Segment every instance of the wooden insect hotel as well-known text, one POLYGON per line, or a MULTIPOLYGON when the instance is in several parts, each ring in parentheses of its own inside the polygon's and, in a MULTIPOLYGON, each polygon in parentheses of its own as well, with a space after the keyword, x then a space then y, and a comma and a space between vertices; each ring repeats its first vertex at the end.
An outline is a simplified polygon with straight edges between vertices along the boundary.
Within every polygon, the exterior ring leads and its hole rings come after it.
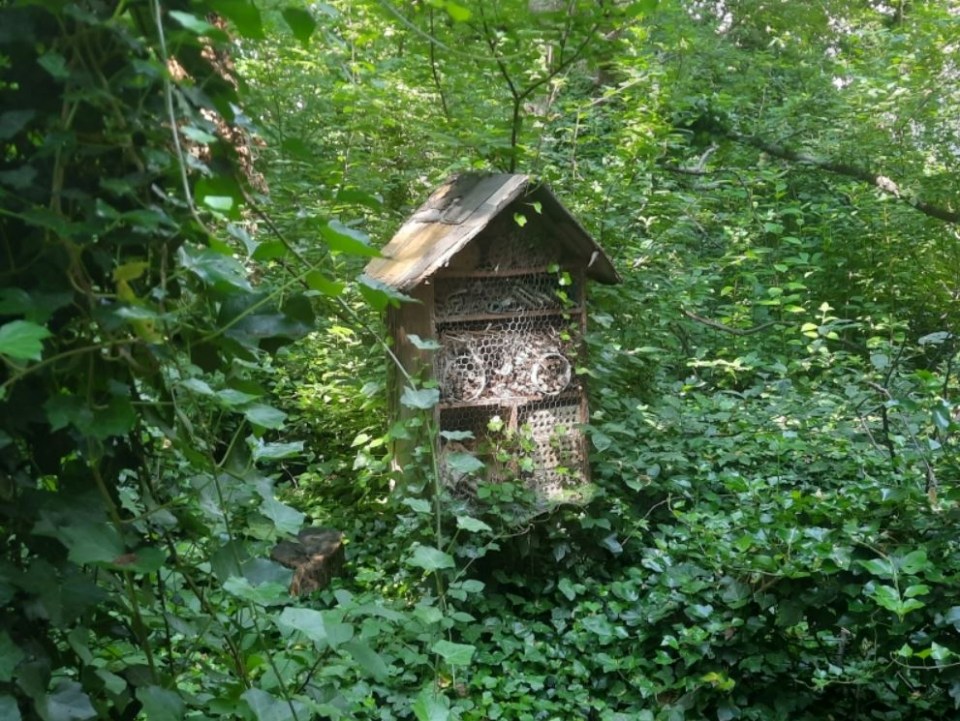
MULTIPOLYGON (((388 309, 388 325, 397 358, 410 374, 430 373, 440 390, 440 401, 434 411, 441 434, 439 452, 441 478, 456 492, 477 480, 458 463, 447 462, 455 454, 469 453, 485 463, 486 481, 499 481, 509 475, 522 480, 542 499, 566 498, 588 481, 586 443, 579 425, 589 420, 584 384, 576 369, 583 360, 582 340, 586 322, 585 285, 587 278, 610 284, 620 281, 607 255, 546 187, 518 174, 458 175, 444 184, 412 215, 366 269, 367 276, 419 301, 388 309), (503 461, 503 438, 515 444, 513 459, 504 468, 503 461)), ((399 398, 403 383, 393 389, 399 398)))

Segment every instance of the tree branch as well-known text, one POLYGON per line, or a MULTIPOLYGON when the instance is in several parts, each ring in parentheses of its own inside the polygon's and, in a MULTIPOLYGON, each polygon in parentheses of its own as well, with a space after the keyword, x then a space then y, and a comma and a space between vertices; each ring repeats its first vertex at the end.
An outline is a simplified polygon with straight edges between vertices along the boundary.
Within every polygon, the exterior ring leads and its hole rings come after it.
POLYGON ((780 159, 812 166, 836 174, 864 182, 908 204, 925 215, 952 224, 960 224, 960 212, 951 208, 928 203, 905 191, 891 178, 859 166, 818 157, 767 141, 756 136, 744 135, 733 132, 726 132, 727 137, 737 142, 755 148, 780 159))
POLYGON ((773 321, 767 322, 749 329, 742 329, 732 328, 717 321, 712 320, 695 314, 690 311, 681 308, 681 313, 688 318, 706 326, 737 336, 748 336, 762 331, 782 323, 779 321, 773 321))

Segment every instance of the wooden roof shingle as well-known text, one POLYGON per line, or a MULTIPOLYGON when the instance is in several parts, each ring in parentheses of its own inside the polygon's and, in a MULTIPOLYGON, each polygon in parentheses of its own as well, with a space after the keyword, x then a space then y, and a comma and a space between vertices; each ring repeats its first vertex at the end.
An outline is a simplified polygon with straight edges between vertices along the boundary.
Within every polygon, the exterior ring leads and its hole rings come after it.
POLYGON ((557 199, 545 185, 535 185, 528 176, 520 174, 463 174, 452 178, 437 189, 430 197, 403 225, 381 252, 381 257, 370 260, 365 272, 368 277, 386 284, 399 291, 408 291, 425 281, 446 264, 511 203, 518 199, 539 203, 543 214, 550 219, 556 232, 553 238, 566 254, 585 265, 587 276, 610 285, 621 280, 605 252, 557 199))

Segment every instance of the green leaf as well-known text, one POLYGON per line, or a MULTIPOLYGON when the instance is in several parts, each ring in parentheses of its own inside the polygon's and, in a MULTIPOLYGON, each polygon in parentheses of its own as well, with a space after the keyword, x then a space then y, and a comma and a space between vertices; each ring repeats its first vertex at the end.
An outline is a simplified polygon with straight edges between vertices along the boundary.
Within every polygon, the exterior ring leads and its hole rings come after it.
POLYGON ((412 555, 407 561, 408 565, 419 567, 429 572, 447 568, 455 568, 455 563, 453 557, 432 546, 416 545, 412 555))
POLYGON ((414 299, 392 288, 381 281, 362 275, 359 280, 358 289, 361 295, 368 304, 376 310, 382 311, 388 306, 398 307, 403 302, 416 302, 414 299))
POLYGON ((596 450, 602 452, 610 448, 613 443, 613 439, 602 432, 594 430, 590 434, 591 439, 596 450))
POLYGON ((336 202, 340 204, 362 205, 377 211, 381 210, 383 206, 383 201, 381 197, 361 190, 348 188, 344 188, 339 190, 336 196, 336 202))
POLYGON ((287 417, 286 413, 270 406, 263 404, 255 404, 244 409, 244 415, 248 421, 255 425, 265 428, 278 430, 282 428, 287 417))
POLYGON ((442 611, 434 606, 418 604, 414 609, 414 614, 420 621, 426 625, 432 625, 440 622, 443 617, 442 611))
POLYGON ((226 17, 231 21, 242 36, 250 39, 261 40, 265 38, 261 15, 256 5, 248 0, 216 0, 215 7, 216 12, 226 17))
POLYGON ((61 54, 51 49, 39 57, 37 62, 52 76, 58 80, 65 80, 70 78, 70 72, 65 59, 61 54))
POLYGON ((380 253, 378 249, 370 245, 368 236, 335 220, 333 220, 320 227, 320 233, 331 250, 349 255, 364 257, 379 257, 380 253))
POLYGON ((305 517, 303 513, 281 502, 272 496, 263 500, 260 506, 260 512, 272 521, 277 531, 281 534, 296 534, 301 528, 305 517))
POLYGON ((133 428, 139 418, 129 398, 115 395, 103 408, 94 408, 92 414, 92 418, 87 426, 78 426, 79 430, 95 438, 102 440, 112 437, 125 435, 133 428))
POLYGON ((259 688, 249 688, 240 696, 249 707, 257 721, 293 721, 311 718, 304 703, 294 698, 289 704, 285 699, 278 698, 259 688))
POLYGON ((952 410, 949 404, 945 402, 942 402, 932 409, 932 419, 936 428, 941 431, 947 431, 951 427, 952 421, 952 410))
POLYGON ((126 550, 122 539, 114 526, 106 522, 100 523, 81 523, 61 527, 58 531, 58 537, 68 550, 68 558, 73 562, 79 564, 103 563, 110 564, 125 554, 126 550))
POLYGON ((285 21, 291 30, 295 38, 305 47, 309 46, 309 41, 317 26, 316 22, 308 11, 300 8, 291 6, 283 9, 282 16, 285 21))
POLYGON ((425 687, 421 691, 416 700, 412 705, 411 709, 415 714, 417 721, 448 721, 450 717, 450 701, 431 687, 425 687))
POLYGON ((4 719, 4 721, 22 721, 22 719, 16 699, 7 695, 0 695, 0 719, 4 719))
POLYGON ((960 631, 960 606, 951 606, 943 616, 944 623, 952 624, 956 630, 960 631))
POLYGON ((454 452, 450 453, 445 453, 442 458, 443 464, 454 473, 463 475, 474 474, 482 471, 485 467, 484 463, 470 453, 464 452, 454 452))
POLYGON ((237 409, 243 407, 262 396, 255 394, 242 391, 232 388, 226 388, 216 392, 216 399, 224 408, 237 409))
POLYGON ((247 578, 238 576, 232 576, 223 583, 223 589, 228 593, 236 597, 253 603, 260 606, 284 605, 290 603, 290 595, 287 587, 278 583, 270 582, 253 586, 247 578))
POLYGON ((577 593, 573 583, 571 582, 569 578, 563 577, 558 583, 558 589, 569 601, 573 601, 576 597, 577 593))
POLYGON ((407 338, 418 350, 429 351, 439 350, 441 346, 435 339, 423 339, 418 334, 407 334, 407 338))
POLYGON ((185 706, 179 694, 173 691, 156 686, 145 686, 137 689, 136 694, 137 698, 142 704, 147 721, 182 721, 185 713, 185 706))
POLYGON ((182 27, 192 33, 199 36, 209 36, 213 33, 218 32, 216 27, 196 16, 185 12, 172 10, 167 14, 182 27))
POLYGON ((439 655, 448 664, 452 666, 468 666, 471 662, 473 656, 477 648, 472 645, 455 643, 445 640, 439 640, 432 646, 431 651, 439 655))
POLYGON ((38 704, 39 710, 45 721, 82 721, 96 717, 97 713, 87 695, 80 684, 74 681, 62 680, 57 683, 53 692, 42 699, 38 704))
POLYGON ((389 676, 389 670, 386 664, 380 655, 375 652, 366 644, 358 641, 349 641, 342 646, 354 659, 365 672, 376 680, 382 682, 389 676))
POLYGON ((461 441, 474 439, 475 437, 472 431, 441 431, 439 435, 443 439, 451 441, 461 441))
POLYGON ((430 388, 415 390, 407 385, 402 393, 400 401, 406 407, 423 410, 429 410, 436 406, 440 398, 440 393, 438 389, 434 388, 430 388))
POLYGON ((659 3, 659 0, 638 0, 625 7, 623 11, 626 16, 633 17, 637 17, 644 16, 656 9, 659 3))
POLYGON ((472 15, 471 11, 465 7, 451 0, 446 0, 443 4, 445 9, 450 17, 456 22, 466 22, 471 19, 472 15))
POLYGON ((25 654, 12 640, 6 631, 0 631, 0 682, 8 682, 12 680, 14 676, 14 672, 19 663, 25 658, 25 654))
POLYGON ((424 499, 414 498, 404 498, 402 503, 418 513, 429 514, 432 510, 430 502, 424 499))
POLYGON ((252 437, 248 439, 248 445, 250 445, 254 461, 269 460, 281 460, 298 456, 302 454, 304 445, 302 441, 282 443, 265 443, 260 439, 252 437))
POLYGON ((179 248, 178 252, 181 264, 207 284, 221 290, 236 289, 251 292, 253 289, 246 277, 246 270, 237 260, 209 248, 205 248, 186 243, 179 248))
POLYGON ((193 142, 204 145, 209 145, 218 141, 218 137, 200 128, 193 126, 185 126, 180 129, 180 132, 187 138, 193 142))
POLYGON ((110 565, 119 570, 124 570, 139 573, 153 573, 159 570, 165 562, 167 557, 166 550, 155 547, 142 547, 134 552, 122 554, 112 560, 110 565))
POLYGON ((8 140, 16 136, 27 124, 35 115, 35 110, 10 110, 0 113, 0 140, 8 140))
POLYGON ((871 574, 885 578, 890 578, 893 574, 893 566, 887 559, 872 559, 864 561, 858 561, 859 564, 868 570, 871 574))
POLYGON ((324 274, 319 271, 311 271, 307 275, 305 280, 309 288, 317 291, 329 297, 335 298, 342 294, 345 287, 343 283, 330 279, 324 274))
POLYGON ((354 626, 348 623, 344 623, 339 620, 339 615, 328 611, 319 611, 311 609, 287 607, 279 616, 277 623, 281 630, 290 633, 295 631, 302 633, 320 647, 327 647, 334 649, 352 639, 354 634, 354 626))
POLYGON ((16 360, 40 360, 43 349, 42 341, 51 336, 50 331, 45 327, 29 321, 15 320, 0 326, 0 353, 16 360))
POLYGON ((37 176, 36 169, 28 165, 24 165, 12 170, 0 172, 0 183, 15 190, 24 190, 30 187, 37 176))
POLYGON ((478 519, 468 516, 456 516, 457 527, 470 532, 492 532, 493 530, 488 524, 478 519))
POLYGON ((923 548, 913 551, 902 557, 893 557, 893 561, 902 573, 910 575, 914 575, 923 571, 931 570, 932 565, 929 561, 925 550, 923 548))

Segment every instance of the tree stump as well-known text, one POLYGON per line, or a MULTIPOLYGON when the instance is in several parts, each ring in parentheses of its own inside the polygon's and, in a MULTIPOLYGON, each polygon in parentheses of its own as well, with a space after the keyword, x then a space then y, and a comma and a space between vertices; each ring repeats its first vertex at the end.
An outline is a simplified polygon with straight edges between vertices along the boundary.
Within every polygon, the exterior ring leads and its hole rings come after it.
POLYGON ((319 527, 311 527, 300 530, 296 541, 281 541, 271 552, 271 559, 294 571, 290 586, 290 594, 295 595, 308 594, 326 587, 333 577, 341 574, 345 558, 342 533, 334 529, 319 527))

